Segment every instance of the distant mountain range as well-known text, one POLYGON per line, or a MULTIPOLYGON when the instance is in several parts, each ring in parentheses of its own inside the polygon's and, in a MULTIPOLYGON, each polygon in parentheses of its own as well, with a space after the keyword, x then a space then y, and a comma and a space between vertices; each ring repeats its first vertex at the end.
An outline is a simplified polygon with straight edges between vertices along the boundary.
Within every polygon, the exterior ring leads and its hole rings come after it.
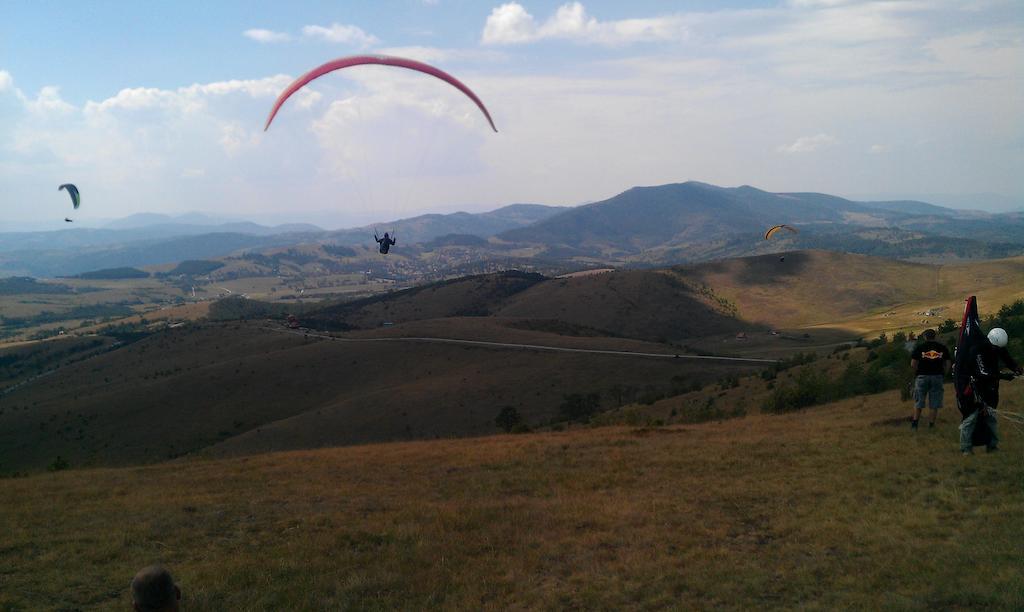
POLYGON ((65 276, 106 268, 135 267, 225 256, 235 253, 305 244, 367 245, 375 232, 394 231, 402 247, 421 245, 411 252, 450 247, 465 248, 482 258, 515 250, 519 255, 572 264, 625 266, 661 265, 767 253, 789 249, 820 248, 906 259, 975 258, 1004 257, 1024 253, 1024 212, 997 214, 953 209, 913 200, 858 202, 822 193, 770 193, 751 186, 728 188, 693 182, 633 188, 608 199, 570 208, 517 203, 484 213, 429 214, 356 228, 329 232, 310 224, 267 225, 211 218, 199 213, 176 217, 146 213, 114 221, 102 229, 78 228, 52 232, 0 233, 0 275, 65 276), (798 234, 787 233, 767 242, 763 238, 764 229, 776 224, 787 224, 800 229, 798 234))
POLYGON ((606 260, 611 263, 670 263, 755 254, 791 248, 834 248, 856 252, 874 252, 879 244, 887 245, 885 255, 893 257, 918 257, 941 256, 958 250, 961 257, 973 256, 969 244, 981 249, 973 257, 1007 256, 1024 252, 1024 213, 993 214, 955 210, 917 201, 857 202, 821 193, 771 193, 749 186, 727 188, 696 182, 651 187, 637 187, 603 201, 573 208, 534 224, 504 232, 497 239, 521 245, 546 245, 547 251, 606 260), (763 240, 763 231, 776 224, 787 224, 799 229, 799 234, 784 234, 771 241, 763 240), (912 248, 901 250, 902 243, 912 243, 912 248))
POLYGON ((495 210, 483 213, 473 213, 459 212, 448 214, 427 214, 386 223, 330 232, 327 237, 336 243, 353 245, 364 244, 373 233, 393 232, 407 244, 426 242, 451 234, 471 235, 483 238, 488 238, 510 229, 529 226, 558 214, 567 208, 532 204, 513 204, 495 210))
POLYGON ((152 214, 142 214, 111 222, 103 229, 77 228, 46 232, 0 233, 0 275, 28 275, 40 277, 68 276, 106 268, 135 267, 224 256, 240 251, 282 247, 313 242, 347 245, 364 245, 371 241, 374 231, 395 231, 404 244, 426 242, 451 234, 469 235, 485 239, 506 230, 530 224, 559 212, 563 208, 528 204, 515 204, 484 213, 428 214, 379 225, 331 232, 309 224, 289 224, 270 227, 247 222, 226 222, 196 214, 180 217, 152 214))

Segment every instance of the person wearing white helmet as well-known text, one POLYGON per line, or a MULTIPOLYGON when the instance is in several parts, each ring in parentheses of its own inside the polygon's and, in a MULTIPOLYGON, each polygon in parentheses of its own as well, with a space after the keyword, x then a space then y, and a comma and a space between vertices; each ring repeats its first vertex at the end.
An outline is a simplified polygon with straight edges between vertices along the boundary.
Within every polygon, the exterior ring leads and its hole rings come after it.
POLYGON ((978 409, 963 419, 960 426, 960 436, 961 450, 965 455, 972 452, 974 431, 979 419, 984 419, 990 431, 990 436, 986 444, 988 452, 998 450, 998 433, 995 412, 999 402, 999 380, 1013 380, 1013 374, 1000 374, 1000 362, 1004 364, 1017 375, 1023 375, 1024 371, 1011 356, 1006 348, 1008 336, 1003 328, 994 328, 987 334, 987 341, 983 341, 974 347, 970 356, 970 362, 972 366, 971 385, 978 409))

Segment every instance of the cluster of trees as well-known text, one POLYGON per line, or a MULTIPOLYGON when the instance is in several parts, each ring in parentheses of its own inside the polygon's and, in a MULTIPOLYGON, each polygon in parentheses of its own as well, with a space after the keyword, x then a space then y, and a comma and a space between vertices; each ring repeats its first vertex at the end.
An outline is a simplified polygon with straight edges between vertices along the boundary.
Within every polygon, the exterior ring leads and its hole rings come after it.
POLYGON ((43 294, 66 294, 73 293, 73 289, 67 285, 52 283, 40 283, 35 279, 31 277, 8 277, 0 279, 0 295, 43 294))
POLYGON ((858 395, 871 394, 893 389, 900 389, 905 400, 909 395, 909 386, 912 379, 912 372, 909 366, 910 354, 905 347, 906 335, 896 334, 891 342, 883 335, 867 344, 868 348, 867 358, 864 363, 850 361, 838 377, 831 377, 825 372, 812 368, 802 368, 789 383, 777 387, 762 405, 762 411, 769 413, 782 413, 858 395))
POLYGON ((120 279, 125 279, 148 278, 150 274, 142 270, 132 267, 119 267, 97 270, 83 273, 76 276, 75 278, 86 279, 101 279, 105 280, 120 279))
POLYGON ((132 315, 135 311, 125 302, 114 304, 101 304, 76 306, 64 312, 42 311, 38 315, 17 318, 0 316, 0 325, 3 329, 0 337, 17 334, 16 330, 64 321, 84 319, 94 319, 108 320, 132 315))
POLYGON ((103 345, 105 341, 99 338, 92 338, 60 343, 49 343, 13 348, 0 354, 0 380, 9 380, 41 373, 82 352, 91 350, 103 345))

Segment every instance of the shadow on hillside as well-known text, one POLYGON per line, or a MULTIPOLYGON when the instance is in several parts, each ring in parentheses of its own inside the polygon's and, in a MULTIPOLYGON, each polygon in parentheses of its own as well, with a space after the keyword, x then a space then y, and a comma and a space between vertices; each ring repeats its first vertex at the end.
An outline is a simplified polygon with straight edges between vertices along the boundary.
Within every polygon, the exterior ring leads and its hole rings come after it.
POLYGON ((804 274, 810 266, 812 255, 803 251, 790 252, 751 257, 740 260, 745 266, 736 276, 737 280, 744 285, 759 285, 775 283, 779 278, 798 276, 804 274))

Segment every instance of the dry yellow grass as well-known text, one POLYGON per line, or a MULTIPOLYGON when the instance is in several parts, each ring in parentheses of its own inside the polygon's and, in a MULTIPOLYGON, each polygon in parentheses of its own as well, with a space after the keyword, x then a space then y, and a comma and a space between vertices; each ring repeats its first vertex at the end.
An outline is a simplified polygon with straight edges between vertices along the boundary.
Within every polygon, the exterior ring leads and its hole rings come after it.
POLYGON ((942 265, 915 263, 853 254, 819 251, 801 251, 788 254, 784 263, 774 256, 747 257, 674 268, 683 277, 708 284, 718 293, 736 304, 741 318, 778 327, 811 327, 842 328, 859 335, 887 330, 932 328, 948 317, 960 321, 964 299, 969 295, 978 295, 981 307, 994 313, 1000 305, 1024 297, 1024 257, 942 265), (934 308, 944 308, 939 315, 928 317, 917 313, 934 308))
MULTIPOLYGON (((948 406, 937 429, 912 435, 901 420, 908 408, 892 393, 857 399, 787 416, 757 416, 716 424, 648 429, 610 428, 515 436, 393 444, 271 454, 235 459, 182 461, 147 467, 73 471, 0 481, 0 606, 3 610, 127 608, 127 581, 137 568, 159 560, 178 577, 189 610, 416 609, 548 609, 763 608, 850 609, 1021 608, 1024 604, 1024 527, 1024 443, 1018 430, 1004 426, 1003 453, 962 458, 957 451, 954 413, 948 406)), ((1006 409, 1022 410, 1024 385, 1007 385, 1006 409)))

